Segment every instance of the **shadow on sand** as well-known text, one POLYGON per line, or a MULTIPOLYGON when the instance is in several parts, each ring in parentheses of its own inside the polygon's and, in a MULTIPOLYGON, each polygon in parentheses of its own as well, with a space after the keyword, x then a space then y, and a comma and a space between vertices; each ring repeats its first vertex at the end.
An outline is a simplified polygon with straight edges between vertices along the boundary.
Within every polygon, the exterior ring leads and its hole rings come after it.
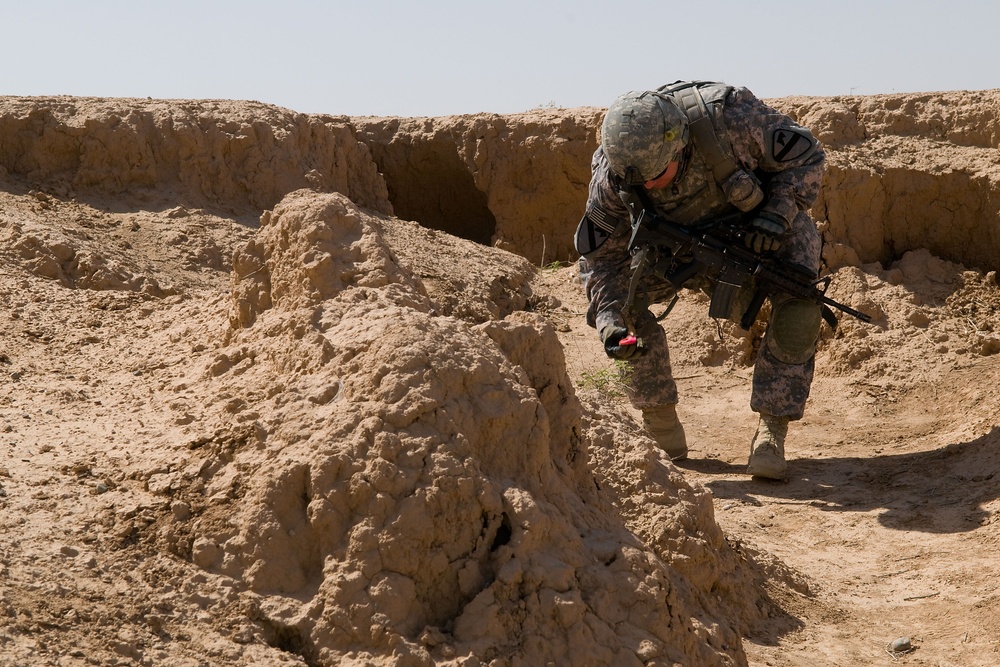
POLYGON ((882 509, 878 521, 889 529, 935 533, 955 533, 972 531, 989 521, 991 513, 982 506, 1000 497, 1000 428, 994 427, 990 432, 970 442, 952 444, 933 450, 893 455, 878 455, 862 458, 789 459, 789 480, 782 482, 745 478, 745 465, 728 463, 711 459, 691 459, 680 463, 678 467, 707 475, 741 476, 741 479, 719 479, 703 482, 716 498, 736 500, 758 506, 760 496, 788 500, 813 501, 821 511, 864 512, 882 509))

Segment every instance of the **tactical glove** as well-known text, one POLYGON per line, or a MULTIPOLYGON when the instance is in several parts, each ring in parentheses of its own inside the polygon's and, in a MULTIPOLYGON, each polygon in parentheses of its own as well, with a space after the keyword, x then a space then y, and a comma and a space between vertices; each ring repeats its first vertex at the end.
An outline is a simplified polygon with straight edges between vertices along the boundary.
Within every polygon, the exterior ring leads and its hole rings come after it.
POLYGON ((781 243, 780 236, 786 232, 785 222, 775 215, 764 212, 751 221, 745 239, 746 246, 757 253, 767 252, 777 250, 781 243))
POLYGON ((616 359, 628 359, 638 352, 639 342, 626 328, 618 326, 609 326, 602 330, 601 337, 607 356, 616 359))

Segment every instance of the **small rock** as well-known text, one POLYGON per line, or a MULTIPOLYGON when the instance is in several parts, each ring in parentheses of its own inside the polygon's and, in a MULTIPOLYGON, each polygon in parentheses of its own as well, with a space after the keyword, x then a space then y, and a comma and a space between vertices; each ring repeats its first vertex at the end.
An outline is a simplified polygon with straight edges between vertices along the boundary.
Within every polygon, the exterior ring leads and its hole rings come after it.
POLYGON ((927 327, 930 323, 930 318, 926 313, 919 311, 912 311, 907 318, 907 319, 911 325, 921 328, 927 327))
POLYGON ((222 554, 219 545, 207 538, 199 537, 194 542, 192 546, 192 559, 195 564, 204 569, 210 569, 216 565, 222 554))
POLYGON ((891 651, 895 653, 911 651, 912 645, 909 637, 901 637, 891 642, 890 647, 891 651))
POLYGON ((191 516, 191 509, 188 503, 181 501, 176 501, 170 504, 170 508, 176 520, 183 521, 189 519, 191 516))
POLYGON ((146 487, 149 492, 158 495, 166 495, 170 493, 174 483, 174 479, 173 475, 167 474, 154 474, 147 480, 146 487))

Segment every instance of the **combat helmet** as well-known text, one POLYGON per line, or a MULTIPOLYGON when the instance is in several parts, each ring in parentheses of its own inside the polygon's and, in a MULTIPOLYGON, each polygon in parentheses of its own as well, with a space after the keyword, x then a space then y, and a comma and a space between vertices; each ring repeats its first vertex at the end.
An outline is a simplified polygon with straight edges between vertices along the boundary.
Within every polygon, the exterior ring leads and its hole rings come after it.
POLYGON ((626 185, 637 185, 656 178, 664 172, 670 162, 676 158, 687 143, 689 134, 687 115, 665 95, 656 91, 633 92, 620 96, 609 107, 601 127, 601 141, 604 153, 614 173, 624 179, 626 185))

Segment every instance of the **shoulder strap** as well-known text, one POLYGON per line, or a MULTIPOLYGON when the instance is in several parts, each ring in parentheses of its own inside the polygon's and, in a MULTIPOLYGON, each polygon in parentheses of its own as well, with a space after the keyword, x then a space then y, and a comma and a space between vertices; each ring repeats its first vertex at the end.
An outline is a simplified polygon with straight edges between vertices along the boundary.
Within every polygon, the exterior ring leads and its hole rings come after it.
POLYGON ((740 168, 730 154, 724 128, 719 117, 720 126, 716 127, 716 121, 709 110, 699 89, 701 85, 707 84, 711 82, 695 82, 684 84, 672 84, 660 90, 673 96, 687 115, 692 138, 710 168, 717 183, 722 183, 740 168))

